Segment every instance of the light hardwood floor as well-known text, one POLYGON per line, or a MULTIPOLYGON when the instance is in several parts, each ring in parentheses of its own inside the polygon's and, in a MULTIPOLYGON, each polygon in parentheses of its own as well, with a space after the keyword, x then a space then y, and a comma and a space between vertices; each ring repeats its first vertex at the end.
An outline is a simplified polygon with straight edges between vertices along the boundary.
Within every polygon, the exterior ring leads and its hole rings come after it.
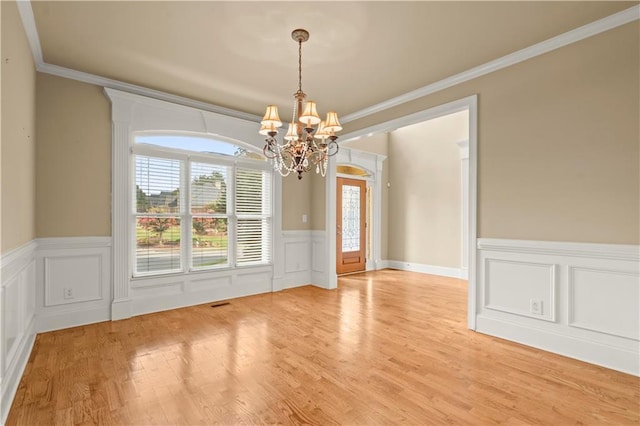
POLYGON ((635 424, 639 423, 640 379, 632 376, 466 330, 466 285, 464 281, 414 273, 387 270, 340 277, 338 290, 328 291, 310 286, 233 300, 230 304, 214 308, 209 304, 53 332, 39 335, 6 424, 39 425, 62 424, 274 424, 484 424, 502 422, 520 424, 635 424))

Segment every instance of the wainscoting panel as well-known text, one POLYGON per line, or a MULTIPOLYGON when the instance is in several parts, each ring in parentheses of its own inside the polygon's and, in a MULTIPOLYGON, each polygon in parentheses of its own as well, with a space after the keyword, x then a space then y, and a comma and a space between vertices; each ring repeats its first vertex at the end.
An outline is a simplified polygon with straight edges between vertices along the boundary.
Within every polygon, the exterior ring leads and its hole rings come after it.
POLYGON ((310 254, 309 241, 285 241, 285 273, 289 274, 290 273, 306 271, 309 269, 310 254))
POLYGON ((556 265, 552 264, 509 261, 498 259, 484 258, 485 283, 484 292, 484 307, 490 309, 552 321, 555 319, 555 309, 556 265), (532 312, 532 303, 538 303, 536 312, 532 312))
POLYGON ((232 285, 232 279, 231 275, 226 275, 211 279, 192 279, 189 285, 189 290, 194 292, 209 291, 213 289, 230 289, 232 285))
POLYGON ((35 336, 35 252, 37 243, 33 241, 2 256, 0 263, 0 274, 1 278, 0 291, 0 424, 4 424, 21 377, 31 352, 35 336))
POLYGON ((36 263, 37 269, 36 278, 37 330, 41 332, 77 326, 110 319, 111 287, 111 237, 71 237, 69 238, 48 238, 38 239, 38 249, 36 255, 36 263))
POLYGON ((486 239, 478 239, 478 270, 477 331, 511 340, 635 375, 640 374, 640 246, 486 239))
POLYGON ((180 274, 166 277, 148 278, 141 278, 132 280, 129 290, 131 315, 138 315, 217 301, 267 292, 271 292, 273 270, 272 266, 258 266, 249 268, 223 269, 185 275, 180 274))
POLYGON ((606 333, 630 339, 637 339, 640 334, 638 311, 638 302, 640 298, 640 277, 638 273, 578 267, 569 267, 569 325, 597 332, 606 333), (615 307, 615 311, 608 311, 611 307, 615 307))
POLYGON ((64 256, 48 257, 44 259, 44 274, 45 306, 51 306, 92 301, 102 299, 102 254, 85 255, 80 253, 72 256, 64 256))
POLYGON ((305 231, 283 231, 281 241, 283 248, 280 252, 284 253, 283 266, 283 276, 278 278, 277 283, 274 283, 274 288, 279 290, 311 284, 311 269, 312 231, 303 230, 305 231))

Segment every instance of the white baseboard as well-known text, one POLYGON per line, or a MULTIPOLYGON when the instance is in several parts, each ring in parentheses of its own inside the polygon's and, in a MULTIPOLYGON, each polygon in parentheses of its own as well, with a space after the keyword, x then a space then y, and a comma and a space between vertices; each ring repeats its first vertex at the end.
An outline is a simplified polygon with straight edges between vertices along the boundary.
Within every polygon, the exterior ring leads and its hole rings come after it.
POLYGON ((285 273, 285 276, 279 278, 274 280, 274 291, 276 291, 299 287, 308 285, 313 281, 310 279, 310 275, 308 271, 302 271, 298 272, 285 273))
POLYGON ((81 326, 111 320, 111 314, 108 305, 95 308, 90 308, 82 307, 78 309, 72 310, 53 312, 42 312, 37 316, 36 327, 39 333, 52 331, 81 326))
POLYGON ((640 372, 639 351, 633 349, 617 347, 568 335, 559 334, 521 324, 478 315, 477 320, 478 332, 498 337, 554 353, 638 376, 640 372))
POLYGON ((460 269, 460 278, 466 280, 470 279, 469 278, 469 273, 468 268, 464 267, 460 269))
POLYGON ((381 268, 388 268, 392 269, 436 275, 454 278, 462 278, 462 272, 460 268, 456 268, 422 264, 395 260, 381 260, 381 268))

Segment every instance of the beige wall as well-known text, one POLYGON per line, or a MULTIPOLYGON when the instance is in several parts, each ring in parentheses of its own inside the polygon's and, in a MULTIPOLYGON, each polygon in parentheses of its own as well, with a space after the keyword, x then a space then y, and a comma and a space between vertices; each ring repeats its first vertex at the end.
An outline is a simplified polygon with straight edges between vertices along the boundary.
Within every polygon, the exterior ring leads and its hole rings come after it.
MULTIPOLYGON (((389 259, 388 254, 389 228, 389 189, 387 185, 390 181, 389 172, 390 159, 388 157, 383 163, 383 167, 381 179, 382 184, 381 193, 382 191, 381 210, 381 259, 389 259)), ((343 146, 367 152, 371 152, 389 157, 389 133, 380 133, 373 135, 364 137, 344 143, 343 146)))
POLYGON ((302 179, 298 181, 297 174, 292 174, 282 179, 282 230, 307 230, 311 229, 311 190, 312 182, 311 173, 303 175, 302 179), (302 219, 303 214, 307 214, 307 222, 303 224, 302 219))
POLYGON ((478 237, 630 244, 640 244, 639 118, 640 114, 639 81, 640 23, 634 22, 507 68, 397 107, 347 124, 344 132, 352 131, 478 93, 478 237))
POLYGON ((388 254, 388 259, 423 264, 450 267, 461 267, 461 165, 459 151, 456 142, 466 139, 468 134, 468 113, 464 111, 396 130, 390 133, 389 148, 390 176, 389 201, 390 208, 388 254))
POLYGON ((1 8, 1 41, 2 54, 1 77, 2 106, 1 153, 1 236, 0 252, 4 254, 29 242, 35 238, 35 149, 36 127, 36 74, 34 62, 15 1, 1 1, 1 8))
POLYGON ((110 216, 111 212, 110 186, 111 176, 111 129, 110 104, 100 87, 42 73, 37 74, 37 131, 39 135, 36 156, 37 171, 36 175, 37 201, 36 228, 38 237, 111 236, 110 216))

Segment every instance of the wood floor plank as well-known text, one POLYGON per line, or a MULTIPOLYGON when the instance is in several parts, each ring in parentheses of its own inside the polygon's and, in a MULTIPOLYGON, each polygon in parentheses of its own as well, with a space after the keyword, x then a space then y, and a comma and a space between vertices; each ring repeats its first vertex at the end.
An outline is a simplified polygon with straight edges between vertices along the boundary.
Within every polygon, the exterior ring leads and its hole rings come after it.
POLYGON ((329 291, 310 286, 231 300, 229 304, 213 308, 208 304, 121 320, 39 334, 10 411, 6 425, 237 424, 543 424, 640 424, 640 378, 470 331, 466 327, 466 281, 401 271, 386 270, 340 277, 338 290, 329 291))

